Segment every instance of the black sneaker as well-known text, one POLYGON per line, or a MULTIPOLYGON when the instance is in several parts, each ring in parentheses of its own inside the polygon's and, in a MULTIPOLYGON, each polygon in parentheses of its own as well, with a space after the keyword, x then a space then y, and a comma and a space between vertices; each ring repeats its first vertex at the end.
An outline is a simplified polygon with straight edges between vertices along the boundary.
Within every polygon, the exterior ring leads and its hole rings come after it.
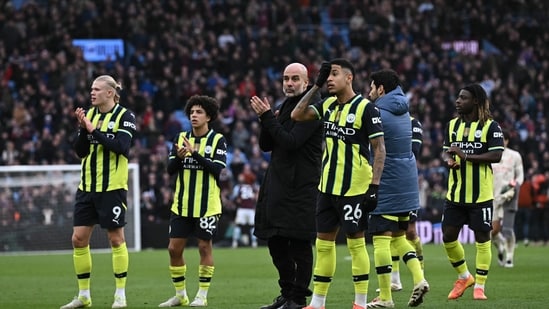
POLYGON ((272 304, 266 305, 259 308, 262 309, 282 309, 285 304, 286 304, 287 300, 286 298, 281 295, 274 299, 272 304))
POLYGON ((301 309, 307 306, 305 305, 307 304, 298 304, 295 302, 291 300, 289 300, 280 308, 283 309, 301 309))

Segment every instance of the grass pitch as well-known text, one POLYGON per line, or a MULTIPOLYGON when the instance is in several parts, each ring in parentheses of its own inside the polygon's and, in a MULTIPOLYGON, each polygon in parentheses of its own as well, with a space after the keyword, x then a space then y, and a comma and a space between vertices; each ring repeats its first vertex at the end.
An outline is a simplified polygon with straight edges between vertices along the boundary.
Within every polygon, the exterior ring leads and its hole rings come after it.
MULTIPOLYGON (((494 250, 493 260, 486 287, 487 301, 473 301, 471 288, 459 300, 447 301, 447 295, 457 277, 445 255, 442 245, 424 245, 426 277, 432 287, 421 308, 547 308, 549 301, 549 247, 518 247, 515 254, 515 267, 508 269, 498 266, 494 250)), ((56 308, 70 301, 77 293, 77 286, 72 263, 72 253, 59 254, 29 255, 0 255, 0 308, 56 308)), ((256 309, 271 302, 278 294, 277 276, 266 247, 254 248, 215 248, 214 253, 216 267, 208 299, 210 309, 256 309)), ((175 294, 168 270, 169 260, 167 250, 146 250, 130 254, 130 267, 127 288, 128 308, 153 308, 175 294)), ((336 272, 327 299, 327 309, 351 309, 354 295, 350 269, 351 265, 346 246, 338 246, 336 272)), ((110 253, 92 251, 93 267, 91 288, 92 292, 93 308, 111 308, 114 288, 110 253)), ((188 267, 187 276, 187 290, 192 300, 198 288, 198 252, 196 247, 187 248, 185 256, 188 267)), ((412 289, 411 276, 402 262, 400 268, 403 291, 392 293, 396 308, 405 308, 412 289)), ((368 299, 372 299, 376 295, 377 279, 373 262, 373 247, 368 244, 368 251, 372 261, 368 299)), ((466 255, 470 271, 474 272, 475 258, 475 245, 465 245, 466 255)))

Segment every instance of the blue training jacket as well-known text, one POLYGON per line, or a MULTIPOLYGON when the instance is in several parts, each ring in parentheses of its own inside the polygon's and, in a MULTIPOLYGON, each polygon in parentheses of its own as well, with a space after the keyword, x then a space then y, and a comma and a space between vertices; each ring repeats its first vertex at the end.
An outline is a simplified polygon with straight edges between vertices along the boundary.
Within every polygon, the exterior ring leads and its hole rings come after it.
POLYGON ((386 158, 378 193, 378 203, 377 208, 370 214, 386 214, 407 212, 419 208, 419 198, 418 177, 416 161, 412 151, 412 133, 410 116, 408 110, 409 106, 408 101, 399 85, 397 88, 383 96, 379 97, 375 102, 376 106, 379 108, 383 125, 386 154, 386 158))

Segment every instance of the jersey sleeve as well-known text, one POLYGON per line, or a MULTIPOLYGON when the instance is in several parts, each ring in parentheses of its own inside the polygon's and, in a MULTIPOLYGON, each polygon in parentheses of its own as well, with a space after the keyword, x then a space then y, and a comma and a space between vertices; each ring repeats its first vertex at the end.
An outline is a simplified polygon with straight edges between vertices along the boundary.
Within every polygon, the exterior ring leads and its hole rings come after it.
POLYGON ((223 168, 226 167, 227 153, 227 145, 226 141, 224 137, 221 137, 218 141, 217 146, 216 144, 214 158, 213 162, 222 166, 223 168))
POLYGON ((318 101, 314 104, 310 105, 315 111, 317 115, 317 119, 321 119, 323 118, 324 110, 324 103, 326 100, 326 99, 318 101))
POLYGON ((450 148, 450 145, 451 141, 449 139, 449 133, 450 123, 447 123, 444 130, 444 137, 443 146, 443 150, 446 150, 450 148))
POLYGON ((174 138, 172 142, 172 147, 168 156, 168 161, 167 170, 168 174, 172 175, 174 174, 181 168, 182 164, 182 160, 177 157, 177 151, 176 146, 180 137, 180 135, 184 133, 178 133, 174 138))
POLYGON ((130 110, 126 110, 120 119, 119 127, 113 140, 98 130, 92 131, 93 137, 108 150, 118 154, 121 154, 127 157, 132 144, 132 138, 136 131, 135 116, 130 110))
POLYGON ((363 116, 363 126, 365 126, 368 137, 370 139, 376 138, 384 135, 381 117, 379 109, 374 104, 370 102, 370 103, 366 104, 365 110, 363 116))
POLYGON ((487 143, 488 151, 500 150, 503 151, 504 149, 504 141, 503 134, 501 128, 497 122, 493 121, 490 125, 489 130, 488 128, 487 143))

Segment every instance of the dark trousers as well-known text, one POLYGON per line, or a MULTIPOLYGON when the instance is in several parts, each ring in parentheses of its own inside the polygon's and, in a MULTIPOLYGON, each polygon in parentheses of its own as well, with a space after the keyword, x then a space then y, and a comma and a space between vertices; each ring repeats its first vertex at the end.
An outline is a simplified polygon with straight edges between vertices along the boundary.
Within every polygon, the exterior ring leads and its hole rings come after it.
POLYGON ((279 274, 279 285, 281 289, 281 294, 284 298, 293 300, 296 304, 306 304, 306 297, 312 295, 311 291, 308 287, 311 280, 313 269, 313 257, 312 244, 310 240, 302 240, 278 236, 268 239, 268 247, 274 265, 277 269, 279 274))

